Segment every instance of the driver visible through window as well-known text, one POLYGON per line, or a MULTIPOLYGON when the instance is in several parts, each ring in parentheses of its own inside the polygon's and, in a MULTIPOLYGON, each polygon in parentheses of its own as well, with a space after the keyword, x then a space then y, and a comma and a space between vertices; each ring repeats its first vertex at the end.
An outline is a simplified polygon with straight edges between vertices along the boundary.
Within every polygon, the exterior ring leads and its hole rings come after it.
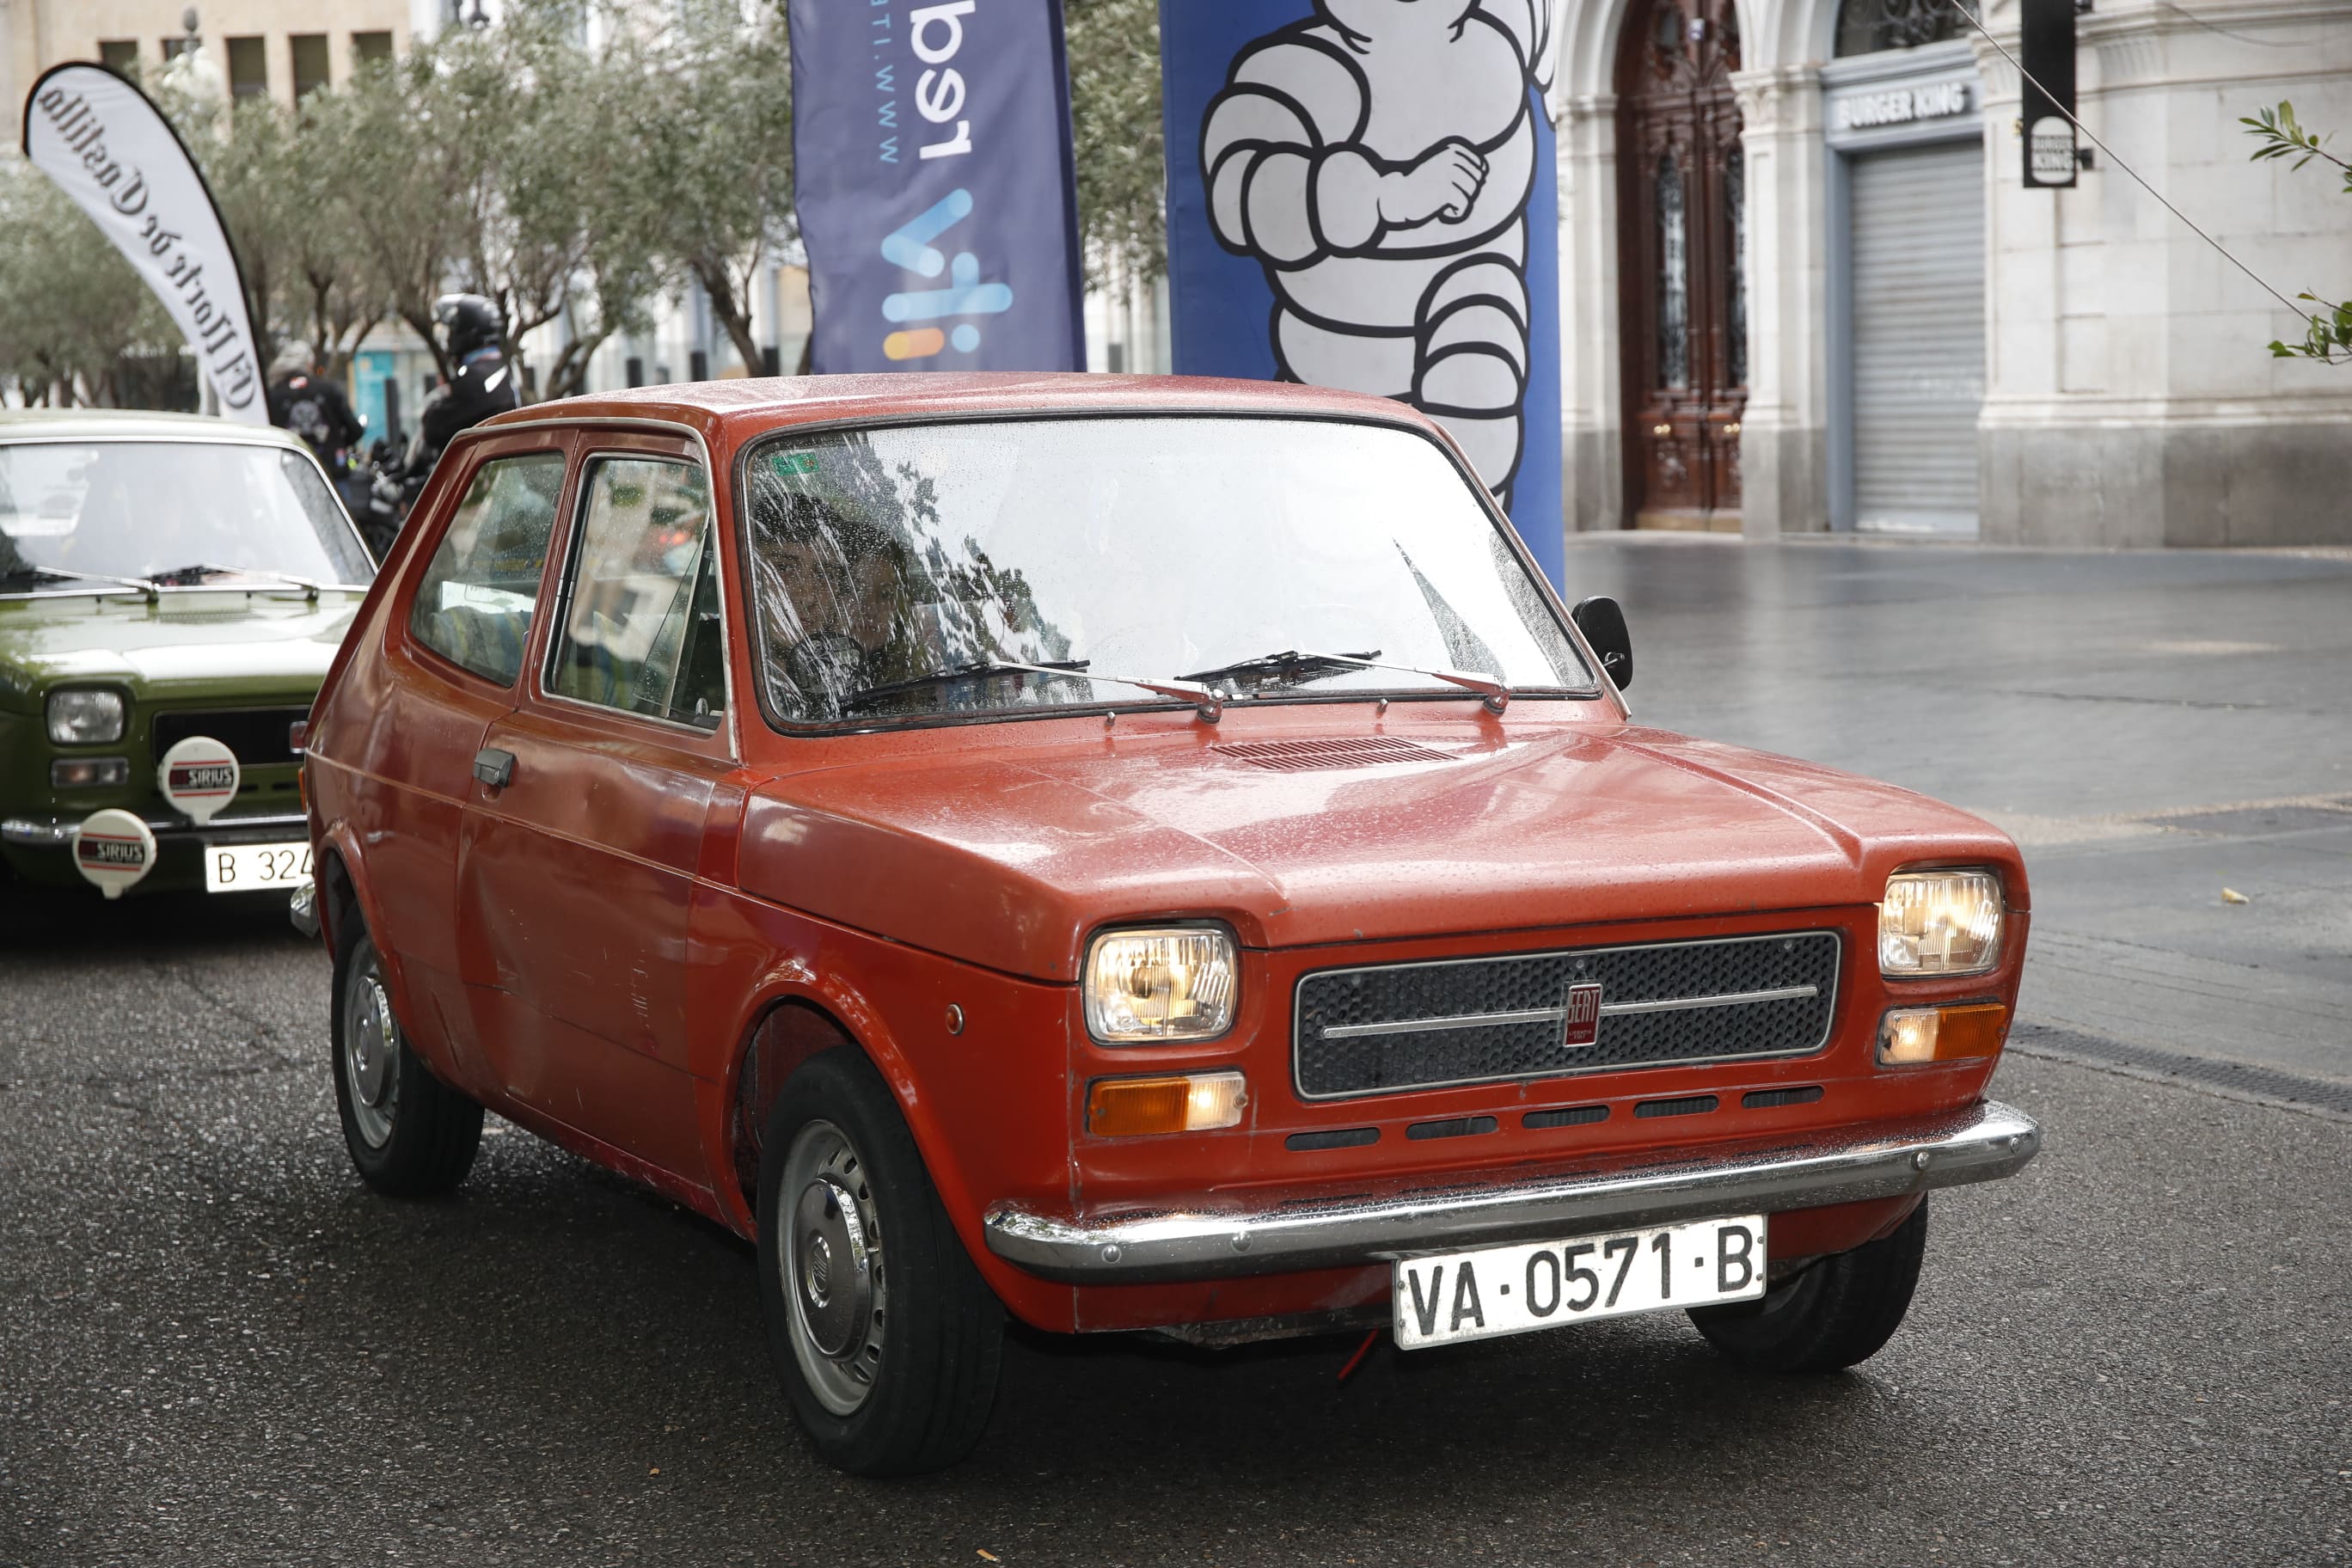
POLYGON ((749 454, 746 513, 760 674, 771 715, 786 722, 851 722, 1167 700, 1110 678, 1194 681, 1244 701, 1360 696, 1460 697, 1462 688, 1421 671, 1444 668, 1499 678, 1517 695, 1591 695, 1593 680, 1544 593, 1469 480, 1437 445, 1412 431, 1373 424, 1206 417, 1070 419, 928 425, 782 436, 749 454), (1003 670, 1004 663, 1062 667, 1053 674, 1003 670))

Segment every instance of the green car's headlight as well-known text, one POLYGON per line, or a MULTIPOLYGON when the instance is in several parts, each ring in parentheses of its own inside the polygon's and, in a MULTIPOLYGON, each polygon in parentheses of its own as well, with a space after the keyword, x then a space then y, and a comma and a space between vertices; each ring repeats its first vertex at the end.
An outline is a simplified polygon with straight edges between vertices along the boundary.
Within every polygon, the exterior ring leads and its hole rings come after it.
POLYGON ((66 689, 51 692, 47 704, 47 729, 52 743, 79 745, 110 743, 121 740, 125 731, 127 707, 120 692, 100 689, 66 689))
POLYGON ((1093 1038, 1108 1043, 1207 1040, 1226 1033, 1234 1020, 1237 964, 1234 940, 1223 931, 1213 927, 1180 927, 1106 932, 1095 940, 1085 968, 1084 994, 1087 1025, 1093 1038))
POLYGON ((1879 908, 1878 951, 1882 973, 1890 978, 1920 978, 1979 973, 1994 967, 2000 960, 2004 921, 2002 889, 1999 878, 1988 869, 1958 869, 1896 873, 1890 879, 1879 908))

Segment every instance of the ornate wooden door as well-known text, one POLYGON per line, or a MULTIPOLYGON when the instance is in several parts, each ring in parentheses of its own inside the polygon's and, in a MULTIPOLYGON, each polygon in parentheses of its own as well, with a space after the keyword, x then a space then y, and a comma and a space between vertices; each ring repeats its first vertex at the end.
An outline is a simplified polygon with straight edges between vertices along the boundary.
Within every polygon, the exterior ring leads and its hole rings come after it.
POLYGON ((1734 0, 1635 0, 1627 16, 1618 68, 1621 313, 1624 399, 1626 521, 1628 525, 1738 530, 1740 501, 1739 436, 1747 381, 1747 316, 1741 257, 1745 218, 1741 122, 1728 75, 1741 64, 1734 0))

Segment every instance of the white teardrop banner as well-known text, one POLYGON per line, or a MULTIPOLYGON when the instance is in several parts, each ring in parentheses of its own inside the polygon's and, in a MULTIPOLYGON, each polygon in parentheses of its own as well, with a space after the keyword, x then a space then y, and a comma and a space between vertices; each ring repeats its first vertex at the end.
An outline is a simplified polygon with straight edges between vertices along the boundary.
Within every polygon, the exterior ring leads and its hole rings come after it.
POLYGON ((212 195, 184 143, 155 105, 128 79, 99 65, 73 63, 54 67, 36 80, 25 104, 22 136, 26 157, 87 212, 157 295, 182 331, 227 416, 256 425, 268 423, 263 374, 236 257, 212 195))

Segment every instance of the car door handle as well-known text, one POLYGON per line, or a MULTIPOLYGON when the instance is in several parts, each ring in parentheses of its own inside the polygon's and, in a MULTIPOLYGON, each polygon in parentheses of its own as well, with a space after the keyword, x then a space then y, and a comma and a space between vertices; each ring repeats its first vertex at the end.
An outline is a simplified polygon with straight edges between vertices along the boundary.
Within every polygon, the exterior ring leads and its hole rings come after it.
POLYGON ((478 752, 473 763, 473 773, 475 778, 493 790, 501 789, 511 782, 516 759, 510 752, 487 747, 478 752))

